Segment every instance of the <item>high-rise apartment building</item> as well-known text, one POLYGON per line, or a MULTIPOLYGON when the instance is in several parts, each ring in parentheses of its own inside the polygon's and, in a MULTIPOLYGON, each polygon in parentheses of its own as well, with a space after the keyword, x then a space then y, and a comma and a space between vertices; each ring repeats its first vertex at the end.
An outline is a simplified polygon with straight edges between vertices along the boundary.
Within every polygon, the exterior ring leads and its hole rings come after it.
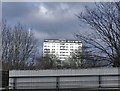
POLYGON ((59 58, 60 60, 64 60, 68 58, 69 57, 71 57, 73 53, 81 52, 82 50, 82 42, 78 40, 67 40, 53 39, 45 39, 43 45, 43 56, 47 54, 52 54, 59 58))

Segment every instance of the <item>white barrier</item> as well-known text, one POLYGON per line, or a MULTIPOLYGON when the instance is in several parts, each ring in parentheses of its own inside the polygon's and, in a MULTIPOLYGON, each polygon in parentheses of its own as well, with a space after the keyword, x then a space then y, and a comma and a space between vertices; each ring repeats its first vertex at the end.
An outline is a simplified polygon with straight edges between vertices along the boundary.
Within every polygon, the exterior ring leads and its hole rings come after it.
POLYGON ((9 72, 9 88, 12 89, 53 89, 70 88, 107 88, 111 87, 114 88, 119 88, 120 85, 119 84, 120 77, 119 70, 118 68, 96 68, 94 69, 88 69, 70 70, 36 70, 14 70, 9 72))

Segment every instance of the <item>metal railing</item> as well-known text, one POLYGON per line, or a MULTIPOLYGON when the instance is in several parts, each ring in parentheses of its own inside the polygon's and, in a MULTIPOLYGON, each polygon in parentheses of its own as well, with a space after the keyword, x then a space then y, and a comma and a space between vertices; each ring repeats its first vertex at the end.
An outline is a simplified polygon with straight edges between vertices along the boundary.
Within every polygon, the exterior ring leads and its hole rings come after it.
POLYGON ((68 75, 64 75, 66 76, 26 76, 10 77, 9 80, 9 89, 14 89, 12 90, 19 89, 37 89, 41 90, 50 89, 48 90, 52 89, 55 89, 57 91, 63 89, 120 89, 120 75, 70 75, 72 76, 68 75))

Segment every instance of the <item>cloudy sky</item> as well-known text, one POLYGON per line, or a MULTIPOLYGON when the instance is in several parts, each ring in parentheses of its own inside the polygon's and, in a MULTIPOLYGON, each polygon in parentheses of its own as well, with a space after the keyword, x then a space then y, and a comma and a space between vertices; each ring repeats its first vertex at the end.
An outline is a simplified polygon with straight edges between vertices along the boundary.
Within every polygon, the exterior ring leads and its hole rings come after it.
POLYGON ((58 39, 58 38, 63 39, 75 39, 74 33, 83 33, 83 34, 90 30, 89 29, 89 28, 85 26, 84 27, 80 27, 78 18, 75 16, 81 13, 79 12, 83 12, 85 11, 84 6, 88 5, 86 6, 92 7, 94 6, 93 3, 88 2, 84 3, 80 2, 73 3, 73 2, 66 3, 62 3, 58 2, 59 3, 47 2, 44 3, 40 2, 35 2, 37 3, 31 2, 32 3, 28 2, 4 2, 2 5, 2 17, 6 19, 9 24, 13 25, 17 23, 18 22, 20 22, 27 25, 29 27, 33 29, 31 30, 35 33, 35 37, 40 40, 40 46, 42 46, 42 43, 43 39, 49 38, 53 38, 58 39))

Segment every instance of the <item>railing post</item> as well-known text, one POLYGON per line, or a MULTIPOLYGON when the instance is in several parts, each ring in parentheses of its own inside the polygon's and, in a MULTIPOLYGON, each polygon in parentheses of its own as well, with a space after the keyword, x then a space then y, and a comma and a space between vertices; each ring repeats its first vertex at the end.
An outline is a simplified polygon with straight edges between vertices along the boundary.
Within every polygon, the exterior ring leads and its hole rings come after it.
POLYGON ((61 78, 57 76, 56 79, 56 91, 59 91, 59 85, 60 83, 59 78, 61 78))
POLYGON ((16 78, 13 78, 13 89, 16 89, 16 78))
POLYGON ((118 87, 120 90, 120 66, 118 69, 118 87))
POLYGON ((102 86, 101 85, 101 80, 102 82, 101 77, 101 75, 97 76, 99 77, 99 90, 102 86))
POLYGON ((118 84, 117 88, 120 89, 120 75, 119 72, 117 76, 118 78, 118 84))
POLYGON ((118 89, 120 89, 120 66, 118 69, 118 89))

